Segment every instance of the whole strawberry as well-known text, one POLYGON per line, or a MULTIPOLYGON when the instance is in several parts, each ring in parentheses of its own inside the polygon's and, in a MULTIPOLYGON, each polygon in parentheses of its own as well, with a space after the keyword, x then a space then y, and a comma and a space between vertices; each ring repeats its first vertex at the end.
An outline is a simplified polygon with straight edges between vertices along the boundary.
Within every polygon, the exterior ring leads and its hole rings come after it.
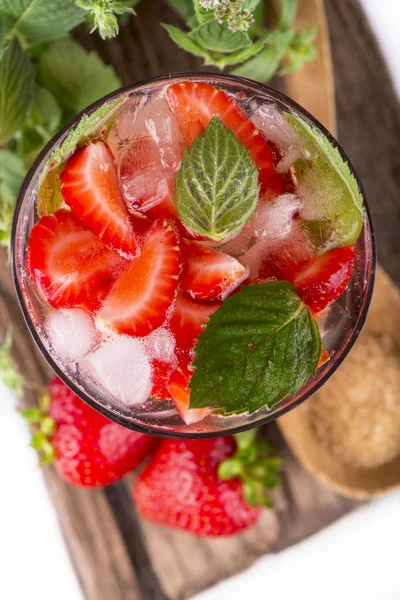
POLYGON ((23 413, 24 417, 39 429, 33 438, 32 445, 41 453, 41 463, 45 464, 53 461, 62 478, 72 485, 91 488, 105 486, 114 482, 136 468, 156 447, 158 440, 153 437, 129 430, 111 421, 87 405, 62 383, 60 379, 54 377, 49 386, 49 407, 38 409, 29 409, 23 413))
MULTIPOLYGON (((184 530, 200 536, 221 536, 232 535, 253 525, 258 521, 263 505, 271 505, 265 493, 265 487, 274 487, 279 484, 280 460, 275 458, 258 457, 258 451, 254 442, 246 441, 239 449, 235 440, 231 435, 212 439, 186 440, 167 439, 162 441, 159 447, 134 484, 133 499, 141 516, 148 520, 184 530)), ((271 454, 268 446, 267 454, 271 454)))

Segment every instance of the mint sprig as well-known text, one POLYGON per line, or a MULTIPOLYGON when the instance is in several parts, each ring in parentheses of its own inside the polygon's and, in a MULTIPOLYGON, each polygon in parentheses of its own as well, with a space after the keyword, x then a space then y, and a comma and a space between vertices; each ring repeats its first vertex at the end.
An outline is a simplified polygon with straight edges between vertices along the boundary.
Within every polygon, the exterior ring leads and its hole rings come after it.
POLYGON ((256 80, 267 81, 279 71, 280 74, 298 69, 316 57, 316 50, 312 42, 315 36, 315 28, 299 33, 294 25, 298 0, 280 0, 279 19, 274 29, 265 28, 265 0, 177 0, 168 1, 187 24, 187 32, 172 26, 164 26, 172 39, 179 47, 196 56, 203 57, 205 65, 213 65, 222 69, 230 65, 241 65, 231 72, 256 80))
POLYGON ((204 132, 197 137, 190 148, 185 151, 181 166, 175 181, 175 202, 181 219, 188 228, 199 234, 215 240, 223 239, 243 227, 256 208, 259 188, 258 181, 258 171, 252 160, 246 147, 240 144, 236 137, 222 122, 218 117, 214 116, 204 132))
POLYGON ((298 184, 297 192, 306 199, 301 214, 304 221, 304 226, 316 247, 322 252, 338 247, 348 246, 356 241, 360 234, 363 225, 364 213, 362 194, 348 164, 343 158, 339 151, 327 138, 302 119, 291 113, 285 113, 285 118, 294 129, 301 140, 302 156, 295 163, 296 176, 298 184))
POLYGON ((252 413, 265 406, 271 407, 288 395, 294 396, 305 383, 310 375, 315 375, 321 354, 322 347, 319 329, 310 311, 296 293, 293 286, 286 282, 270 282, 244 288, 237 295, 227 298, 222 305, 212 316, 196 347, 194 365, 196 369, 191 380, 190 408, 212 407, 226 414, 245 412, 252 413))
POLYGON ((61 204, 63 200, 61 189, 60 175, 64 168, 66 160, 71 156, 77 147, 78 147, 89 139, 106 139, 112 125, 121 106, 124 101, 124 97, 119 97, 106 103, 90 114, 84 114, 75 128, 71 130, 61 145, 52 152, 44 168, 38 193, 37 208, 39 215, 51 214, 57 210, 61 204))

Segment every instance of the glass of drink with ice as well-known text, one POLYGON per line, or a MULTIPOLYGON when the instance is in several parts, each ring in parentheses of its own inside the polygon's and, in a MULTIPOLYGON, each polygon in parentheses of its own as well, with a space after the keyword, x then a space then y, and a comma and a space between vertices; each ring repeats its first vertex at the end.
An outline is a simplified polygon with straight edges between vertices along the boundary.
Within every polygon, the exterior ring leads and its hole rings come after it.
POLYGON ((15 285, 24 317, 37 345, 52 368, 74 392, 93 407, 124 426, 154 434, 174 436, 208 436, 243 430, 273 420, 306 399, 337 369, 360 333, 372 293, 375 262, 374 236, 359 181, 346 155, 331 136, 314 118, 288 98, 260 84, 236 77, 206 74, 181 74, 149 80, 110 94, 79 114, 45 147, 29 171, 20 192, 13 225, 12 262, 15 285))

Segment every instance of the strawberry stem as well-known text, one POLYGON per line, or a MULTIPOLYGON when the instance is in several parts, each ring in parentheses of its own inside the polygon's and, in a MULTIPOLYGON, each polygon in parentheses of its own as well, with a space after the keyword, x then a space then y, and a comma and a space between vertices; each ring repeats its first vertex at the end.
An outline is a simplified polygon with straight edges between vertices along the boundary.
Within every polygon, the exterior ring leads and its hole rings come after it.
POLYGON ((43 466, 51 464, 54 460, 55 456, 55 452, 50 440, 56 429, 56 422, 50 417, 48 413, 50 402, 50 396, 46 390, 40 389, 38 395, 38 406, 22 410, 20 414, 27 422, 32 432, 32 437, 29 445, 39 453, 39 466, 43 466))
POLYGON ((266 490, 275 489, 281 485, 281 478, 280 474, 282 467, 282 462, 280 458, 276 456, 276 450, 264 439, 258 439, 257 434, 257 430, 254 429, 249 431, 243 432, 234 436, 237 446, 236 452, 228 459, 224 461, 219 465, 218 472, 220 478, 226 480, 237 478, 243 480, 243 491, 244 497, 247 503, 253 506, 264 506, 270 508, 272 507, 272 502, 266 490))

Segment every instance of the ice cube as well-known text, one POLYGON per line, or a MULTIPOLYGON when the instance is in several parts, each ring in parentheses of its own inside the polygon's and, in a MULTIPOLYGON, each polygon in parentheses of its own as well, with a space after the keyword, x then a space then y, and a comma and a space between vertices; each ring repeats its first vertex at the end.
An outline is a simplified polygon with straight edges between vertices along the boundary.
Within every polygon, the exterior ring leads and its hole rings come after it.
POLYGON ((254 217, 254 232, 257 239, 266 241, 270 240, 273 244, 274 240, 286 238, 290 233, 292 228, 294 214, 300 210, 302 203, 299 197, 294 194, 282 194, 272 201, 261 202, 254 217))
POLYGON ((279 110, 275 106, 268 104, 264 104, 256 108, 252 114, 252 120, 268 141, 272 142, 277 146, 281 153, 282 157, 276 168, 278 173, 285 173, 301 155, 301 144, 296 132, 287 121, 279 110))
POLYGON ((143 345, 150 360, 157 360, 168 363, 173 361, 175 354, 174 355, 175 345, 175 341, 173 336, 166 328, 160 327, 144 338, 142 340, 143 345))
POLYGON ((117 400, 126 405, 135 405, 144 403, 150 395, 151 389, 151 366, 143 345, 140 340, 124 336, 115 335, 87 357, 81 365, 82 372, 87 371, 93 381, 106 390, 117 400))
POLYGON ((161 160, 164 167, 177 171, 183 152, 184 145, 177 119, 170 109, 162 91, 152 96, 145 96, 140 99, 134 98, 127 106, 118 117, 109 135, 108 142, 115 155, 119 156, 130 143, 137 139, 149 137, 154 141, 160 152, 161 160))
POLYGON ((95 341, 96 334, 94 324, 90 315, 83 310, 75 308, 70 309, 60 309, 52 311, 45 321, 44 327, 50 342, 53 351, 57 358, 64 362, 70 362, 79 360, 88 353, 95 341))
POLYGON ((118 167, 125 199, 129 206, 137 210, 145 211, 160 203, 172 192, 174 177, 178 169, 183 152, 183 142, 176 118, 171 111, 163 95, 159 94, 152 96, 146 97, 139 102, 135 99, 118 118, 113 130, 112 146, 117 157, 118 167))

